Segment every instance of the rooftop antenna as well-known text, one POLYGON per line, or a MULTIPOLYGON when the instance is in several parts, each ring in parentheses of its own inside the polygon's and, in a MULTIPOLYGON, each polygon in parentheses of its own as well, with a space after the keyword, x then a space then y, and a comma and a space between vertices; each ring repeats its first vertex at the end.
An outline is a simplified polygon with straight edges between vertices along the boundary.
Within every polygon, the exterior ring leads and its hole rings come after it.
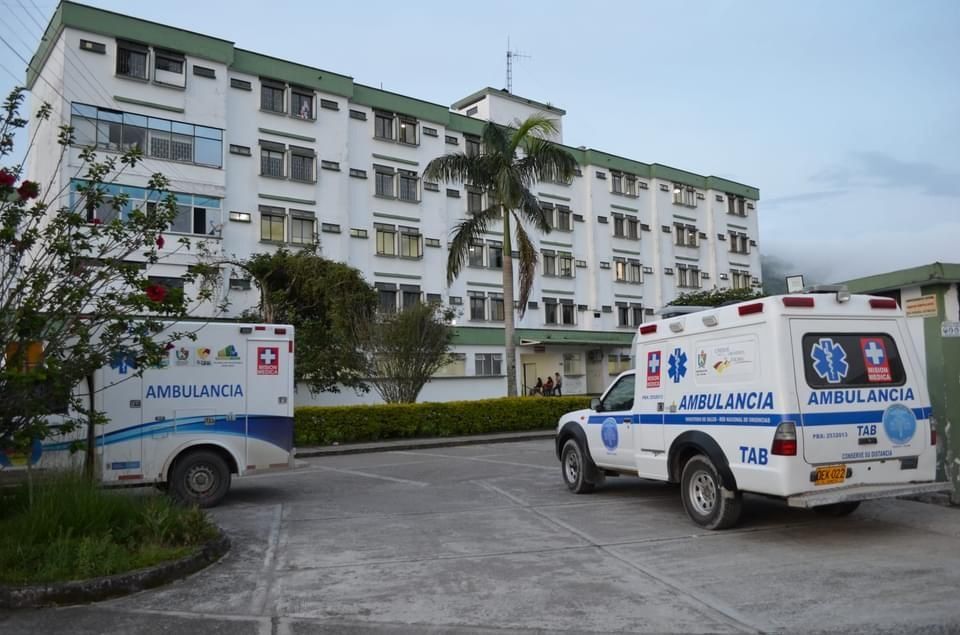
POLYGON ((506 91, 512 94, 512 82, 513 76, 512 67, 514 58, 526 59, 530 59, 532 56, 523 54, 518 50, 511 50, 509 35, 508 38, 506 56, 506 91))

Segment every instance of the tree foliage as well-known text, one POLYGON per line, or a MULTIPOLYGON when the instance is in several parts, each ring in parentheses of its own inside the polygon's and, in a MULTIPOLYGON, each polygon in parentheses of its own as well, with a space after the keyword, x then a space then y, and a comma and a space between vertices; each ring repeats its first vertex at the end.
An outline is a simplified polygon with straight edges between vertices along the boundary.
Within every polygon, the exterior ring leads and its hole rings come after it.
MULTIPOLYGON (((194 305, 182 289, 164 286, 148 278, 149 267, 191 247, 189 239, 169 240, 163 234, 177 215, 176 200, 167 190, 167 179, 156 173, 148 180, 149 202, 143 208, 134 208, 126 195, 108 196, 106 187, 141 161, 139 148, 100 160, 91 148, 80 150, 76 183, 58 189, 58 176, 45 185, 25 178, 22 164, 0 168, 0 378, 0 446, 25 447, 47 436, 49 416, 55 415, 63 433, 84 422, 102 422, 102 413, 95 412, 91 400, 72 389, 87 381, 95 371, 120 356, 140 370, 160 361, 172 339, 185 335, 171 333, 158 337, 165 324, 185 317, 194 305)), ((0 159, 12 154, 14 133, 28 122, 17 115, 23 100, 22 89, 15 89, 4 102, 0 122, 0 159)), ((198 282, 195 302, 213 301, 216 271, 197 266, 183 276, 187 286, 198 282)), ((72 127, 59 127, 60 156, 47 157, 59 176, 63 157, 73 143, 72 127)), ((45 103, 38 112, 35 126, 44 126, 52 111, 45 103)))
POLYGON ((257 310, 247 314, 247 319, 292 324, 296 330, 295 380, 306 384, 312 392, 338 392, 340 385, 365 392, 368 388, 364 381, 367 369, 366 360, 358 345, 356 325, 372 319, 377 301, 375 290, 365 281, 359 271, 345 264, 325 259, 309 249, 295 252, 281 249, 271 254, 257 254, 245 261, 231 261, 253 278, 260 292, 260 302, 257 310))
POLYGON ((544 233, 551 232, 553 219, 539 204, 533 188, 538 181, 566 182, 573 178, 577 163, 572 154, 545 138, 558 131, 554 121, 534 114, 510 129, 491 122, 485 124, 481 138, 481 152, 477 154, 453 153, 436 158, 429 163, 424 173, 424 179, 444 182, 463 183, 480 189, 487 196, 487 208, 469 214, 452 232, 447 268, 448 285, 453 283, 466 262, 471 245, 480 242, 491 224, 503 222, 503 275, 505 349, 508 396, 517 396, 517 391, 513 259, 514 250, 519 254, 518 263, 519 298, 516 304, 520 318, 524 315, 537 271, 537 252, 524 224, 544 233))
POLYGON ((726 289, 715 289, 698 291, 681 294, 666 306, 693 306, 714 307, 759 298, 765 296, 762 292, 754 288, 726 289))
POLYGON ((414 403, 422 388, 439 369, 450 362, 449 354, 452 331, 448 324, 454 316, 452 311, 431 303, 417 303, 397 313, 378 313, 375 320, 362 325, 359 339, 367 360, 370 381, 386 403, 414 403))

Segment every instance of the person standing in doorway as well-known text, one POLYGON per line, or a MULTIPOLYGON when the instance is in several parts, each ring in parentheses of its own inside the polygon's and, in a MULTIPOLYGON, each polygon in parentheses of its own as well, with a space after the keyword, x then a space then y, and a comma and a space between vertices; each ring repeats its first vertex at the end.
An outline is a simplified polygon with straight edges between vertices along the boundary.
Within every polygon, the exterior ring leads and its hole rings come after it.
POLYGON ((554 390, 556 396, 562 396, 561 388, 562 386, 562 379, 560 373, 556 371, 555 375, 554 390))

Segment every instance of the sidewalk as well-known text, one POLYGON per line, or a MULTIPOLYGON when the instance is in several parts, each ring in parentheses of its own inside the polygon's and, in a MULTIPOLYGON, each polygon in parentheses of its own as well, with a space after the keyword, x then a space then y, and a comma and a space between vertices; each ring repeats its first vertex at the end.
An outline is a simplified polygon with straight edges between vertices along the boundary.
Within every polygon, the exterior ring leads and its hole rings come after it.
POLYGON ((416 438, 364 443, 354 443, 338 445, 297 448, 295 454, 296 458, 301 458, 404 450, 434 448, 467 445, 515 442, 554 438, 556 432, 551 429, 539 431, 502 433, 432 438, 416 438))

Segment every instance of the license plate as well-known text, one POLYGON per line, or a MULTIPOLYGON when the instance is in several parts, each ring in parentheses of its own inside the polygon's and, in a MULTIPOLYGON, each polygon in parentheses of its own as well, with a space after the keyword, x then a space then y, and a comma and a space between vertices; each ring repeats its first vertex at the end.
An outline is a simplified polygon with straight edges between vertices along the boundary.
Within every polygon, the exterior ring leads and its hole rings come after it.
POLYGON ((845 481, 846 473, 846 465, 832 465, 828 466, 817 467, 816 470, 814 485, 826 485, 842 483, 845 481))

